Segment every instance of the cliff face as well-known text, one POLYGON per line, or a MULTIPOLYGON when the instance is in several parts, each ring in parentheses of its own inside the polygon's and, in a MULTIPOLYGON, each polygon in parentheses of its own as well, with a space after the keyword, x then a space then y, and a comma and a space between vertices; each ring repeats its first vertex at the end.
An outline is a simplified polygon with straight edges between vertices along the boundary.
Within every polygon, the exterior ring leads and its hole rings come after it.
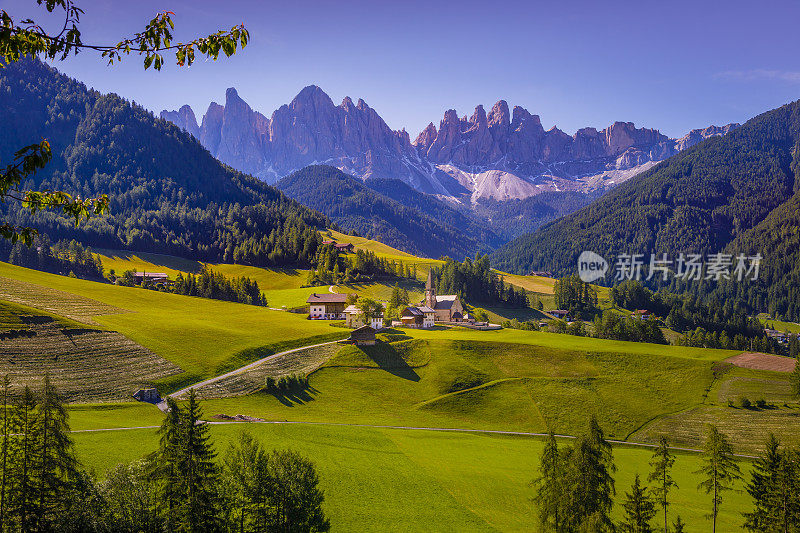
POLYGON ((681 139, 671 139, 652 129, 637 128, 631 122, 617 122, 602 130, 583 128, 571 136, 555 127, 545 131, 539 117, 518 106, 510 113, 508 104, 501 99, 487 112, 479 105, 470 117, 459 117, 455 110, 447 110, 438 128, 431 122, 412 143, 406 130, 393 131, 377 112, 360 99, 355 104, 348 96, 337 106, 324 91, 313 85, 303 89, 288 105, 281 106, 268 118, 252 109, 238 95, 235 89, 228 89, 224 106, 212 102, 199 127, 191 108, 184 106, 178 111, 162 111, 161 117, 174 123, 198 138, 217 159, 272 183, 295 170, 314 163, 330 164, 360 178, 397 178, 422 191, 475 202, 482 198, 501 200, 525 198, 546 191, 587 191, 611 187, 657 162, 712 136, 726 134, 735 124, 692 131, 681 139))

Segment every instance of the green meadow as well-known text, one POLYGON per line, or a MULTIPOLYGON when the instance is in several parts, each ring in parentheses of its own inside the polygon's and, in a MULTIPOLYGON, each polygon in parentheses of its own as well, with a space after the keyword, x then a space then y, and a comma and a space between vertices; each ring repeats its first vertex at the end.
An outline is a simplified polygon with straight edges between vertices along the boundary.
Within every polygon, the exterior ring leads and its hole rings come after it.
MULTIPOLYGON (((318 467, 325 496, 325 509, 331 520, 332 531, 431 531, 433 524, 445 524, 457 531, 536 531, 536 507, 531 501, 534 492, 529 483, 536 477, 543 441, 535 438, 494 435, 323 425, 230 424, 211 426, 216 450, 223 456, 228 445, 244 430, 253 434, 268 448, 291 448, 312 458, 318 467)), ((135 460, 154 450, 157 444, 155 429, 73 434, 78 454, 83 463, 101 475, 117 463, 135 460)), ((673 473, 680 488, 673 492, 670 520, 679 513, 692 532, 711 526, 705 518, 711 503, 710 497, 697 490, 699 461, 697 454, 679 453, 673 473)), ((618 499, 628 490, 636 473, 646 477, 651 450, 615 445, 614 457, 618 470, 615 476, 618 499)), ((732 532, 741 530, 741 513, 750 505, 746 493, 727 492, 721 508, 717 531, 732 532)), ((571 440, 563 439, 558 444, 568 446, 571 440)), ((621 506, 617 503, 614 513, 619 516, 621 506)))

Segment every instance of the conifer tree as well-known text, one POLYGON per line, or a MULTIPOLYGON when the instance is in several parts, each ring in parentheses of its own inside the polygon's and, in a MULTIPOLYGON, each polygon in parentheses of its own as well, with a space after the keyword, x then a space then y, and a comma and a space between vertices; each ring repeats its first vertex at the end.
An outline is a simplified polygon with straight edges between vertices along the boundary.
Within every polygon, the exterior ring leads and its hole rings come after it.
POLYGON ((796 450, 781 451, 779 442, 771 433, 765 445, 765 452, 754 461, 750 481, 745 488, 754 501, 754 511, 744 514, 745 520, 744 527, 753 532, 793 531, 792 527, 800 524, 800 501, 798 501, 798 491, 800 484, 798 479, 797 454, 796 450))
POLYGON ((661 437, 658 447, 654 453, 650 463, 652 470, 648 477, 648 482, 656 482, 652 490, 660 506, 662 507, 664 516, 664 533, 668 533, 667 511, 669 504, 668 497, 669 493, 672 488, 678 488, 677 484, 671 476, 671 470, 675 460, 675 456, 670 452, 667 437, 661 437))
POLYGON ((720 505, 722 501, 722 493, 733 489, 732 484, 737 480, 741 479, 741 471, 733 456, 732 447, 725 436, 714 425, 708 424, 708 431, 703 453, 703 466, 694 473, 704 475, 704 480, 698 485, 698 489, 702 489, 708 494, 712 494, 712 511, 708 516, 712 521, 712 533, 716 533, 716 523, 720 505))
POLYGON ((48 529, 48 524, 54 523, 60 514, 60 496, 70 491, 70 484, 75 478, 77 471, 77 461, 74 454, 73 443, 69 433, 68 416, 61 399, 48 374, 46 373, 38 410, 38 434, 36 454, 38 458, 37 490, 38 494, 37 517, 36 521, 41 529, 48 529))
POLYGON ((10 488, 11 521, 15 522, 19 532, 26 533, 37 530, 36 518, 39 514, 37 508, 38 500, 36 492, 37 450, 36 436, 38 423, 36 409, 37 404, 35 395, 27 385, 14 407, 14 430, 17 435, 17 444, 12 463, 12 480, 10 488))
POLYGON ((653 532, 650 522, 656 514, 656 506, 652 499, 647 495, 647 488, 641 485, 639 474, 637 473, 630 492, 626 494, 625 500, 623 504, 625 515, 625 519, 620 525, 620 530, 624 533, 649 533, 653 532))
POLYGON ((190 389, 189 397, 184 414, 183 440, 178 464, 183 481, 182 486, 185 492, 180 511, 180 523, 181 529, 188 532, 199 531, 214 531, 217 521, 218 502, 217 485, 219 477, 217 467, 214 461, 216 454, 210 441, 209 426, 201 420, 202 414, 194 389, 190 389))
POLYGON ((613 462, 612 447, 606 440, 596 418, 591 416, 588 433, 578 438, 570 456, 571 470, 568 482, 572 492, 569 497, 569 505, 567 529, 572 531, 586 526, 589 521, 603 530, 613 531, 613 523, 610 517, 615 492, 613 474, 616 468, 613 462))
POLYGON ((180 461, 181 447, 184 441, 183 414, 177 403, 170 397, 166 397, 167 413, 158 431, 159 437, 159 449, 152 458, 152 463, 154 467, 153 476, 157 481, 159 495, 163 528, 167 531, 175 531, 177 527, 176 514, 181 505, 180 468, 180 461))
POLYGON ((565 517, 564 513, 565 495, 564 485, 565 477, 565 466, 562 460, 555 437, 551 431, 542 453, 540 464, 540 476, 532 482, 536 488, 535 502, 539 511, 539 523, 542 529, 548 531, 560 531, 565 517))
POLYGON ((685 524, 682 520, 680 516, 678 515, 673 523, 673 533, 684 533, 685 531, 685 524))
POLYGON ((790 378, 792 387, 792 393, 796 398, 800 398, 800 359, 796 359, 795 363, 795 367, 792 373, 790 378))

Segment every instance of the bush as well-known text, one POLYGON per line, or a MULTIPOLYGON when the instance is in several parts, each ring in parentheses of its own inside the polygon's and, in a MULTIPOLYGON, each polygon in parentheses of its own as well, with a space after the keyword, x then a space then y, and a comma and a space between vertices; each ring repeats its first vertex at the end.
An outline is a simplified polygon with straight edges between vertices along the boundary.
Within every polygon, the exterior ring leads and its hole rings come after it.
POLYGON ((745 397, 741 397, 739 400, 739 404, 741 408, 747 409, 751 408, 752 405, 749 399, 745 397))
POLYGON ((765 399, 761 398, 756 401, 756 406, 760 409, 764 409, 767 407, 767 403, 765 399))

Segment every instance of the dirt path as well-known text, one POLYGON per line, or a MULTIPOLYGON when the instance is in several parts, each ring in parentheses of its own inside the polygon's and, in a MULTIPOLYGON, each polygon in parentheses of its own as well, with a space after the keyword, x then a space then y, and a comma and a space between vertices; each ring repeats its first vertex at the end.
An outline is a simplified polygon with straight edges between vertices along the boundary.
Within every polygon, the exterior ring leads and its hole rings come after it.
POLYGON ((339 340, 304 346, 293 349, 280 352, 274 354, 258 360, 232 371, 192 385, 171 394, 168 396, 177 399, 188 393, 190 389, 198 389, 221 380, 247 371, 267 362, 284 356, 288 354, 303 350, 337 343, 339 340))

